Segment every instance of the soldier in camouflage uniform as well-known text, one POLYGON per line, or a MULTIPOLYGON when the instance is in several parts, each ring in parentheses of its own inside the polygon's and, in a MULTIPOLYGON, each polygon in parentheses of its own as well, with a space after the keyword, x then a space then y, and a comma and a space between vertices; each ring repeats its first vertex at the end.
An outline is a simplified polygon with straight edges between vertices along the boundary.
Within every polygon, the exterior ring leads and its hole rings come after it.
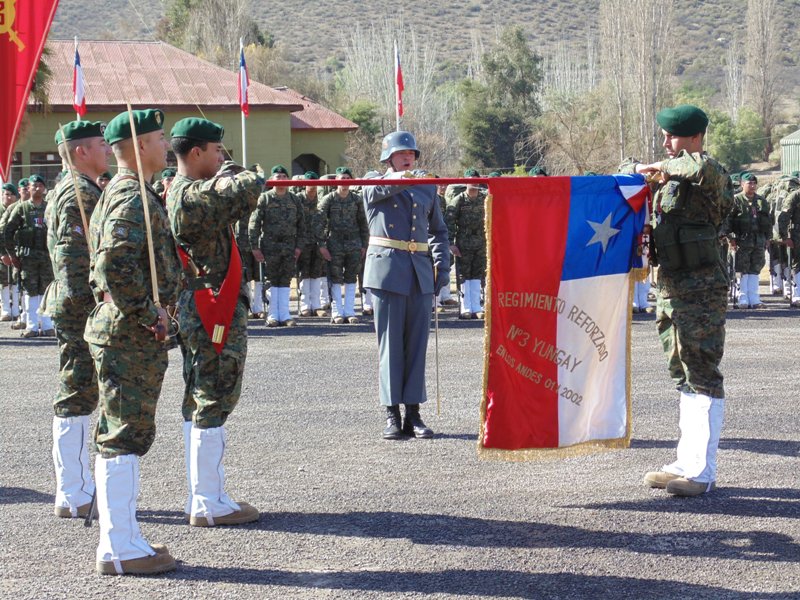
MULTIPOLYGON (((298 262, 298 269, 300 277, 301 299, 300 316, 308 317, 312 316, 327 317, 329 312, 322 309, 320 294, 321 287, 328 284, 323 276, 323 260, 317 242, 310 234, 306 245, 303 249, 298 262)), ((298 194, 304 209, 304 219, 307 229, 311 228, 316 216, 318 201, 318 186, 305 186, 298 194)), ((314 180, 319 179, 317 172, 307 171, 302 178, 314 180)))
POLYGON ((722 226, 722 233, 728 235, 731 251, 735 252, 735 271, 740 274, 738 304, 740 308, 758 308, 762 306, 758 290, 759 275, 765 264, 765 253, 772 234, 774 219, 767 201, 756 193, 757 178, 751 172, 744 172, 739 175, 743 192, 735 195, 733 207, 722 226))
MULTIPOLYGON (((442 312, 445 306, 456 306, 460 303, 452 297, 450 287, 449 285, 443 287, 435 299, 435 310, 442 312)), ((440 207, 443 216, 446 212, 446 205, 447 205, 445 196, 447 188, 447 185, 437 185, 436 188, 437 197, 440 207)))
MULTIPOLYGON (((11 321, 19 317, 19 291, 16 281, 17 274, 10 258, 5 252, 0 251, 2 263, 0 267, 0 292, 2 296, 2 311, 0 315, 0 321, 5 322, 11 321)), ((17 189, 13 184, 7 183, 3 185, 2 200, 0 207, 0 240, 4 236, 3 231, 9 215, 11 206, 20 198, 17 189)))
MULTIPOLYGON (((104 133, 105 139, 112 147, 119 170, 102 194, 90 220, 91 261, 90 282, 97 304, 88 318, 84 338, 89 344, 98 377, 100 412, 94 438, 98 453, 95 466, 95 476, 100 532, 96 567, 100 574, 149 574, 175 569, 175 560, 164 547, 152 546, 142 536, 135 514, 139 483, 139 457, 148 452, 154 439, 156 407, 168 361, 166 338, 168 327, 167 307, 177 303, 181 271, 167 216, 155 191, 147 184, 143 200, 128 113, 124 112, 110 121, 104 133), (148 203, 156 273, 151 275, 143 201, 148 203), (152 293, 151 276, 155 276, 161 305, 156 305, 152 293)), ((163 133, 163 113, 157 109, 133 110, 140 151, 142 174, 145 181, 165 167, 168 145, 163 133)))
MULTIPOLYGON (((457 273, 461 280, 462 300, 461 304, 460 319, 484 319, 484 312, 481 306, 481 283, 485 276, 486 266, 485 209, 486 192, 477 185, 468 184, 465 191, 456 195, 447 205, 444 217, 448 228, 450 244, 450 250, 455 257, 457 273)), ((463 177, 480 177, 478 171, 474 169, 467 169, 463 177)))
POLYGON ((800 173, 796 172, 782 176, 776 181, 759 189, 757 193, 765 197, 775 220, 775 225, 773 229, 773 237, 769 247, 772 287, 773 294, 779 295, 782 293, 786 299, 791 299, 790 280, 790 273, 787 249, 781 238, 778 226, 778 217, 781 212, 788 197, 791 193, 800 188, 800 173))
MULTIPOLYGON (((288 185, 275 185, 272 189, 261 194, 256 208, 251 215, 249 225, 249 235, 253 255, 259 263, 264 263, 265 276, 270 285, 270 304, 266 323, 267 327, 288 326, 295 326, 295 321, 291 319, 289 300, 291 281, 296 271, 296 263, 305 245, 305 225, 303 207, 300 199, 288 190, 288 185)), ((289 179, 288 171, 281 165, 276 165, 271 172, 270 181, 285 181, 289 179)))
POLYGON ((43 310, 51 316, 55 326, 60 358, 60 385, 54 402, 53 435, 53 455, 56 478, 55 515, 63 518, 87 516, 94 490, 87 447, 91 414, 98 405, 98 386, 93 360, 83 336, 88 316, 96 304, 89 283, 90 259, 86 227, 101 193, 94 179, 107 168, 110 149, 103 137, 105 122, 73 121, 63 126, 63 139, 60 131, 56 133, 55 140, 60 155, 65 162, 70 158, 75 170, 66 174, 50 194, 47 210, 48 247, 55 279, 48 287, 43 300, 43 310), (76 194, 76 186, 80 194, 80 201, 76 194))
POLYGON ((248 296, 234 239, 233 226, 254 209, 264 182, 263 176, 228 162, 217 172, 223 160, 223 127, 206 119, 186 118, 177 122, 171 132, 173 149, 178 161, 178 173, 170 185, 167 198, 167 207, 172 232, 182 255, 187 278, 187 288, 181 292, 178 314, 185 386, 183 406, 185 453, 189 491, 186 511, 193 526, 233 525, 258 520, 259 514, 255 508, 244 502, 236 503, 226 494, 223 463, 226 436, 225 423, 239 400, 247 350, 248 296), (215 298, 215 306, 207 307, 208 298, 215 298))
POLYGON ((787 282, 790 286, 790 301, 792 307, 800 307, 800 293, 798 293, 797 277, 800 270, 800 189, 796 189, 787 196, 777 217, 779 235, 782 242, 787 248, 791 256, 789 268, 791 272, 787 278, 787 282))
POLYGON ((50 317, 37 313, 44 291, 53 279, 53 272, 47 248, 47 226, 45 218, 46 203, 44 197, 46 189, 44 179, 38 175, 32 175, 29 179, 30 200, 17 202, 11 210, 4 232, 4 238, 6 251, 15 267, 19 268, 27 317, 26 328, 22 336, 28 338, 40 335, 47 337, 56 336, 50 317))
MULTIPOLYGON (((359 323, 355 313, 355 296, 358 274, 368 246, 369 232, 362 198, 350 190, 350 186, 342 184, 321 199, 319 203, 314 224, 315 233, 321 256, 328 263, 332 309, 332 324, 359 323), (342 285, 344 285, 344 302, 342 305, 342 285)), ((346 167, 339 167, 336 171, 338 180, 342 182, 352 178, 352 172, 346 167)))
POLYGON ((657 288, 657 328, 668 362, 669 371, 680 392, 680 438, 675 462, 645 476, 645 483, 651 487, 665 488, 668 493, 685 496, 699 495, 714 489, 716 477, 716 454, 723 421, 724 403, 723 377, 719 367, 724 348, 728 279, 719 251, 718 236, 723 221, 731 209, 733 200, 730 178, 722 166, 702 150, 708 119, 704 112, 693 105, 682 105, 658 112, 657 119, 665 138, 663 144, 669 158, 658 163, 629 165, 622 171, 661 175, 662 182, 655 193, 653 217, 653 237, 659 269, 657 288))
POLYGON ((105 188, 112 178, 110 171, 105 171, 96 178, 96 184, 101 191, 105 189, 105 188))

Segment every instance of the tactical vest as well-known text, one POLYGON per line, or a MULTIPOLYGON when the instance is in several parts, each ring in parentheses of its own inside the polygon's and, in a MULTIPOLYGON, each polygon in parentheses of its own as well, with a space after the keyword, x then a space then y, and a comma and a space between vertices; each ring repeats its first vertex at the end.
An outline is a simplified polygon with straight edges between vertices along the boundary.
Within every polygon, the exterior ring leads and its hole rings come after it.
POLYGON ((688 181, 671 180, 667 182, 657 195, 654 217, 656 222, 653 231, 653 240, 657 264, 666 271, 675 272, 688 271, 719 264, 720 257, 717 228, 711 220, 709 213, 703 214, 705 202, 700 189, 688 181))
POLYGON ((39 209, 35 209, 32 204, 32 201, 29 200, 22 203, 23 221, 23 225, 19 228, 15 234, 15 240, 17 248, 17 254, 21 256, 29 255, 32 252, 43 251, 47 251, 47 228, 44 219, 44 211, 47 205, 43 202, 39 209), (35 215, 40 212, 40 216, 35 215))

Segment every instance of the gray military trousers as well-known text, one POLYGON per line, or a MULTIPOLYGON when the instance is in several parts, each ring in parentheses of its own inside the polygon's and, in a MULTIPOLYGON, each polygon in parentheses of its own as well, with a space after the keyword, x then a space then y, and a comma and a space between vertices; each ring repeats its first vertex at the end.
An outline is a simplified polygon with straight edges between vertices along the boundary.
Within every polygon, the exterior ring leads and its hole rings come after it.
POLYGON ((379 352, 379 393, 381 405, 386 406, 405 404, 420 404, 426 402, 425 369, 433 294, 421 294, 417 284, 411 295, 399 294, 379 289, 371 289, 373 296, 374 322, 378 340, 379 352))

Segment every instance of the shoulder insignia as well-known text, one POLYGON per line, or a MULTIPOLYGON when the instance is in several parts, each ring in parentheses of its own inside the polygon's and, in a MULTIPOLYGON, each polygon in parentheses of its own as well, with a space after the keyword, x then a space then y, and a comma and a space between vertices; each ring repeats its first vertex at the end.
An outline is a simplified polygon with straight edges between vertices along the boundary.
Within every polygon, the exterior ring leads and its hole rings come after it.
POLYGON ((129 235, 129 228, 122 225, 118 225, 113 228, 112 232, 112 236, 117 239, 124 240, 128 239, 129 235))

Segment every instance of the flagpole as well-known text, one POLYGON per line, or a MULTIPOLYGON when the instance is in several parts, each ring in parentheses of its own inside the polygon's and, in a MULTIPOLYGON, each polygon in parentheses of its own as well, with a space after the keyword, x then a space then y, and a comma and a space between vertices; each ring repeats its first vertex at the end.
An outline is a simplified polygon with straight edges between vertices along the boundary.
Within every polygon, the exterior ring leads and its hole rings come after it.
MULTIPOLYGON (((246 116, 240 105, 241 115, 241 126, 242 148, 242 166, 246 168, 248 167, 247 153, 246 120, 246 116)), ((240 61, 243 51, 243 38, 240 38, 240 61)), ((242 84, 241 77, 241 65, 240 67, 240 76, 239 80, 240 92, 241 93, 242 84)))
MULTIPOLYGON (((75 54, 77 54, 78 48, 78 41, 77 34, 74 38, 74 48, 75 54)), ((76 112, 76 119, 77 121, 81 121, 81 116, 79 112, 76 112)))
POLYGON ((398 80, 398 72, 399 58, 397 42, 395 38, 394 43, 394 72, 395 94, 395 102, 396 124, 396 131, 400 131, 400 90, 397 84, 398 80))

